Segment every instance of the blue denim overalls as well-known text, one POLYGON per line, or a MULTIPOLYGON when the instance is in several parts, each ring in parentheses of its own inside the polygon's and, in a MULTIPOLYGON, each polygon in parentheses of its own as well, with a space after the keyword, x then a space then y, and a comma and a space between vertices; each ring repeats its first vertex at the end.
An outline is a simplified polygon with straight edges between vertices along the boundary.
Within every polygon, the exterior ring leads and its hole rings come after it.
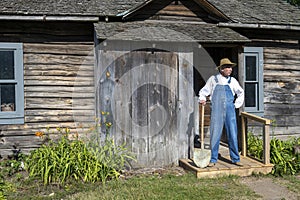
MULTIPOLYGON (((240 158, 238 150, 237 131, 236 116, 234 102, 234 97, 230 88, 229 85, 223 85, 218 84, 217 76, 215 76, 216 85, 211 99, 211 111, 210 134, 211 156, 210 162, 216 163, 218 159, 219 146, 223 128, 225 123, 226 132, 228 141, 229 148, 231 161, 234 163, 240 161, 240 158)), ((231 82, 231 77, 229 77, 228 84, 231 82)))

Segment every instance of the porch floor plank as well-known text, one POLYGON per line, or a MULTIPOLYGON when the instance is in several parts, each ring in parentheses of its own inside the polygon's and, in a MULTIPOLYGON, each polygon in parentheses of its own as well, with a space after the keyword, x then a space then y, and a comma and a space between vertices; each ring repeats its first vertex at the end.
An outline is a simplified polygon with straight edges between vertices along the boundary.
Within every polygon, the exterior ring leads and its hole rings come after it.
POLYGON ((187 170, 192 171, 197 177, 198 178, 202 178, 207 177, 212 178, 220 176, 232 175, 243 176, 249 176, 253 174, 267 174, 271 172, 273 167, 273 165, 272 164, 266 165, 253 159, 249 157, 245 157, 241 156, 241 162, 244 166, 239 166, 232 164, 228 156, 220 156, 219 160, 218 161, 214 167, 199 168, 195 164, 192 159, 180 159, 179 162, 179 166, 180 166, 187 170))

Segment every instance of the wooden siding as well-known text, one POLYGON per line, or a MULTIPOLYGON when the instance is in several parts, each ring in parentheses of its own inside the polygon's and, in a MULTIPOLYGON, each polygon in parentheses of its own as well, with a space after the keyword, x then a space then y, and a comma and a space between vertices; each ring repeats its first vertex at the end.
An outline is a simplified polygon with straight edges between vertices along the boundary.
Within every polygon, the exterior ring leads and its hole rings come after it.
POLYGON ((146 6, 142 9, 138 11, 137 12, 134 16, 135 19, 145 19, 164 20, 185 21, 209 22, 213 22, 213 17, 211 16, 203 9, 196 3, 193 1, 184 0, 178 1, 172 1, 168 0, 170 1, 159 1, 153 2, 146 6))
POLYGON ((298 41, 281 41, 273 42, 261 42, 259 45, 264 47, 264 92, 265 118, 273 120, 272 134, 276 135, 278 137, 286 138, 291 135, 300 137, 300 83, 300 50, 298 41))
POLYGON ((112 113, 109 120, 114 124, 110 133, 114 136, 117 143, 126 142, 127 146, 137 157, 137 163, 131 163, 135 167, 162 166, 177 163, 179 158, 188 157, 189 151, 189 142, 193 135, 193 89, 192 85, 193 71, 192 64, 193 56, 191 52, 172 52, 149 49, 142 49, 131 51, 127 48, 134 45, 128 43, 123 50, 121 44, 111 44, 107 41, 107 46, 103 49, 97 50, 97 56, 98 60, 96 74, 98 75, 97 82, 97 102, 98 114, 102 111, 107 111, 112 113))
POLYGON ((94 119, 94 111, 95 107, 94 98, 94 47, 92 34, 87 34, 93 30, 87 31, 85 30, 93 26, 70 24, 50 23, 49 26, 35 23, 29 24, 26 23, 19 28, 5 24, 6 29, 1 28, 0 35, 1 40, 8 42, 23 42, 24 71, 24 99, 25 103, 24 112, 25 124, 19 125, 0 125, 0 155, 4 157, 12 153, 13 146, 21 150, 25 153, 40 146, 42 140, 34 135, 36 131, 45 131, 49 128, 52 131, 59 127, 64 128, 68 127, 72 132, 76 132, 78 127, 84 124, 87 128, 86 122, 92 122, 94 119), (82 40, 77 41, 80 35, 84 35, 82 40), (14 29, 14 33, 9 31, 14 29), (83 31, 79 30, 84 27, 83 31), (54 29, 55 25, 58 29, 54 29), (86 40, 90 37, 90 41, 86 40), (52 26, 53 32, 51 30, 52 26))

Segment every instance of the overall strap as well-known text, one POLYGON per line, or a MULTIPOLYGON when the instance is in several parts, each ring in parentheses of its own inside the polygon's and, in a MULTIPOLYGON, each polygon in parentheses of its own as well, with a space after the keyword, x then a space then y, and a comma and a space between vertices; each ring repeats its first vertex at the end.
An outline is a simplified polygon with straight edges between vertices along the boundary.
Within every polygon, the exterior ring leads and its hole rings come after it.
MULTIPOLYGON (((217 75, 213 76, 215 77, 215 82, 218 83, 217 75)), ((229 76, 228 84, 232 83, 231 82, 231 76, 229 76)))
POLYGON ((215 82, 218 83, 217 75, 215 75, 215 82))
POLYGON ((229 77, 228 84, 232 83, 231 82, 231 77, 229 77))

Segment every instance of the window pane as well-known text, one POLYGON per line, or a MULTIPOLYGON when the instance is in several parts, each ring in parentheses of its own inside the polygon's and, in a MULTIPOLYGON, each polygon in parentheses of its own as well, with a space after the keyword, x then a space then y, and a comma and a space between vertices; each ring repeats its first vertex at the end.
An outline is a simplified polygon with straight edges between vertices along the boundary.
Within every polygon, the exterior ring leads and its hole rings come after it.
POLYGON ((15 92, 15 84, 2 84, 1 86, 0 84, 1 106, 1 112, 4 112, 15 111, 15 92))
POLYGON ((246 56, 246 81, 256 81, 257 74, 256 57, 257 56, 246 56))
POLYGON ((0 51, 0 79, 14 79, 14 52, 12 51, 0 51))
POLYGON ((245 84, 245 106, 248 107, 256 107, 256 84, 245 84))

